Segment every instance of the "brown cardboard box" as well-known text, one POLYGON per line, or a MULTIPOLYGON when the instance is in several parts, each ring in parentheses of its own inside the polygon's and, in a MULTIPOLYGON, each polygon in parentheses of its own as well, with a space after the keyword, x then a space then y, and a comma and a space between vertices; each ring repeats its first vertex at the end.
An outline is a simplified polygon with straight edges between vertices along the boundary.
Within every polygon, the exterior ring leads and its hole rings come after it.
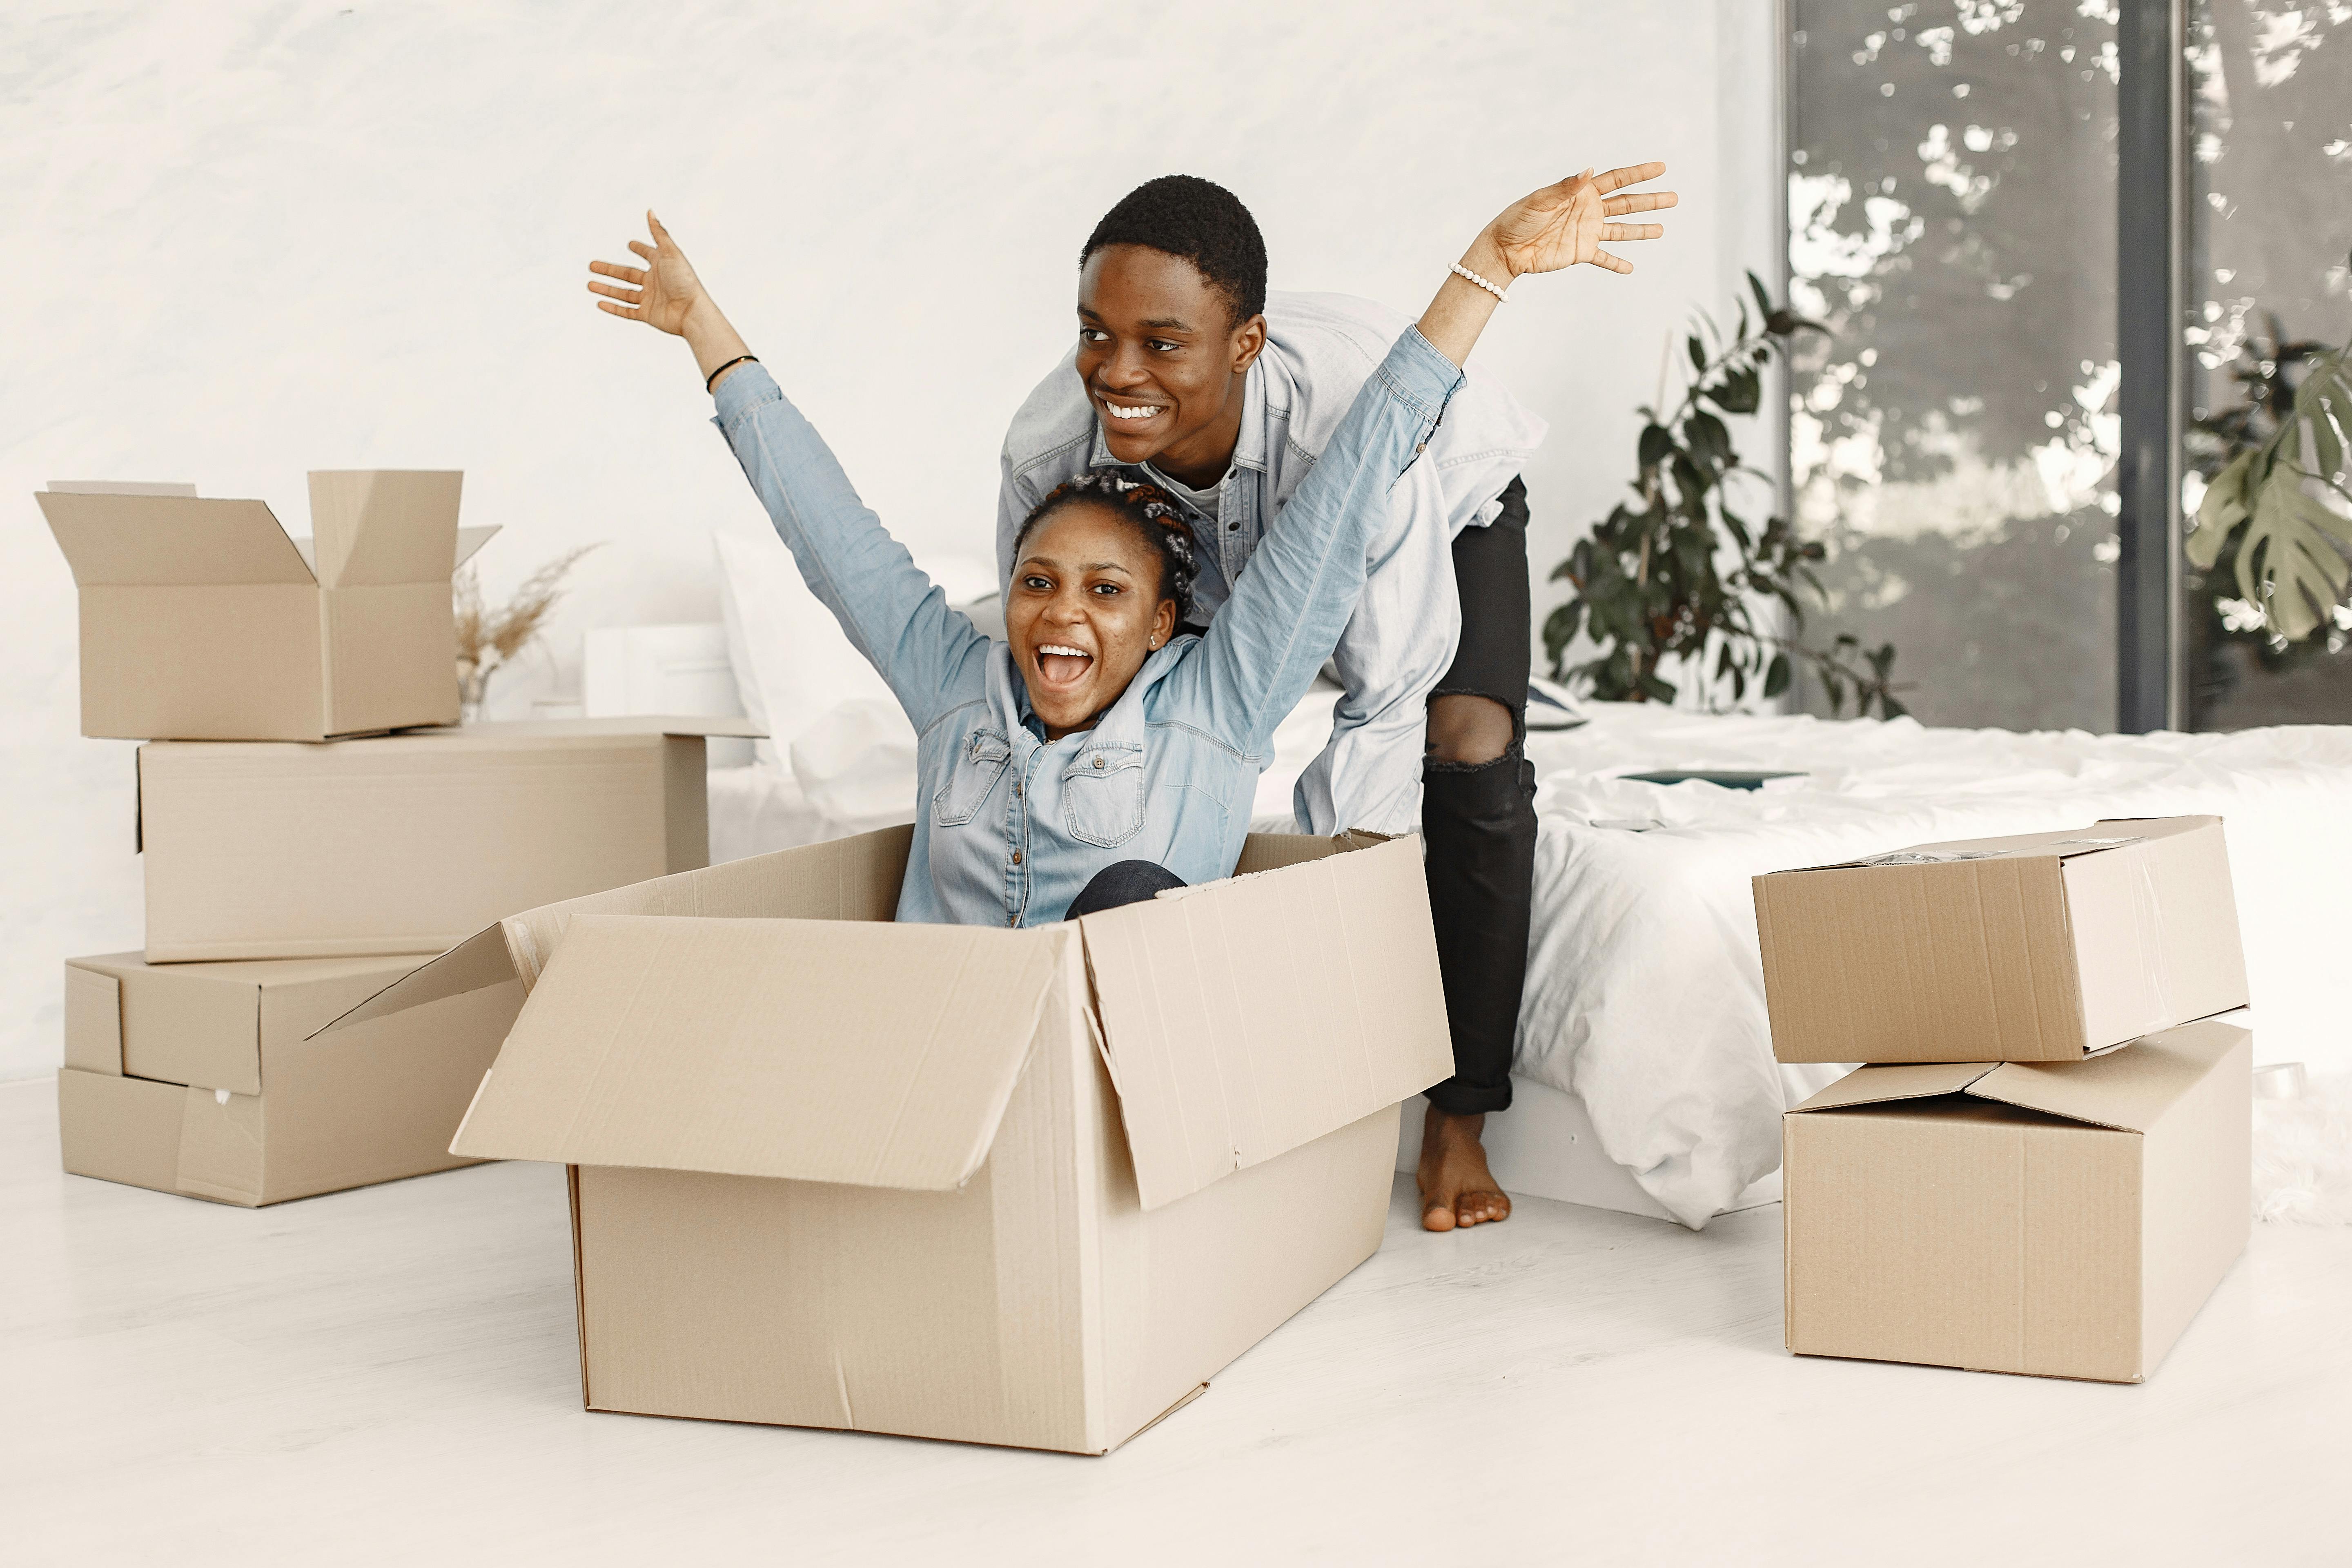
POLYGON ((584 1402, 591 1409, 874 1431, 1101 1454, 1195 1395, 1210 1377, 1377 1249, 1389 1205, 1399 1102, 1452 1070, 1418 840, 1351 850, 1328 839, 1253 838, 1240 879, 1066 923, 1022 931, 891 923, 910 833, 902 827, 674 877, 513 918, 425 966, 322 1035, 519 977, 533 989, 453 1146, 462 1153, 570 1164, 584 1402))
POLYGON ((2247 1243, 2251 1202, 2251 1035, 2208 1020, 2163 1032, 2091 1060, 2071 1064, 1921 1064, 1863 1067, 1787 1113, 1783 1121, 1786 1339, 1792 1352, 2120 1382, 2141 1382, 2155 1369, 2247 1243))
POLYGON ((150 966, 133 953, 68 959, 66 967, 66 1064, 58 1082, 63 1163, 68 1173, 250 1206, 473 1163, 446 1151, 467 1101, 521 1004, 521 986, 509 982, 315 1041, 303 1037, 414 966, 415 956, 150 966))
POLYGON ((263 501, 149 493, 162 487, 71 485, 36 497, 79 584, 82 733, 134 739, 310 740, 458 720, 450 583, 453 571, 497 530, 457 528, 460 473, 378 470, 310 474, 314 539, 290 539, 263 501))
POLYGON ((2102 822, 2080 830, 1919 846, 1864 860, 1757 877, 1753 888, 1774 1056, 1782 1062, 2075 1061, 2147 1034, 2247 1005, 2245 971, 2221 818, 2191 816, 2102 822))
POLYGON ((157 963, 439 951, 506 912, 706 865, 709 854, 704 735, 749 733, 741 721, 707 718, 621 718, 499 724, 323 744, 158 742, 138 751, 141 840, 145 860, 146 959, 157 963))

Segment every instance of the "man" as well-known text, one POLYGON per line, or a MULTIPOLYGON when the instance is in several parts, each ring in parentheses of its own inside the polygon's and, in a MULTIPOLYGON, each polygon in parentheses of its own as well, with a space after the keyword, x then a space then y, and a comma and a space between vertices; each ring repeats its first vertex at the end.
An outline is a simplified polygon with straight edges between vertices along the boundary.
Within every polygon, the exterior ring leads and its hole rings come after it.
MULTIPOLYGON (((1333 658, 1344 689, 1328 745, 1300 779, 1293 805, 1301 830, 1323 835, 1350 828, 1421 833, 1457 1070, 1432 1090, 1417 1176, 1427 1229, 1445 1230, 1508 1217, 1480 1143, 1485 1114, 1506 1109, 1528 941, 1536 829, 1533 768, 1521 755, 1530 649, 1526 494, 1517 474, 1546 427, 1490 378, 1473 374, 1432 439, 1433 460, 1410 468, 1391 496, 1390 522, 1371 550, 1363 597, 1333 658)), ((1126 467, 1179 499, 1200 549, 1194 618, 1210 619, 1405 321, 1377 304, 1336 295, 1267 294, 1265 244, 1250 213, 1231 193, 1205 180, 1171 174, 1137 187, 1097 224, 1081 253, 1077 347, 1024 401, 1004 440, 998 531, 1000 567, 1007 572, 1019 523, 1048 490, 1092 468, 1126 467)), ((1608 216, 1674 205, 1673 195, 1607 195, 1608 216)), ((1604 194, 1664 172, 1656 163, 1611 172, 1595 182, 1604 194)))

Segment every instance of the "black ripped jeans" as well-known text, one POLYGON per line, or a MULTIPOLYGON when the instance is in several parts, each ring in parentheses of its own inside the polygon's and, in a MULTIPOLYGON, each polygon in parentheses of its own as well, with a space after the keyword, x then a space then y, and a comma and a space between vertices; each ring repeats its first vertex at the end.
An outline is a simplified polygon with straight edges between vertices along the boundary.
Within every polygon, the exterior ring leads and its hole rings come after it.
POLYGON ((1483 763, 1424 762, 1422 821, 1427 882, 1454 1058, 1455 1075, 1428 1090, 1432 1103, 1452 1114, 1504 1110, 1511 1102, 1510 1068, 1527 962, 1536 833, 1534 766, 1524 758, 1526 695, 1531 665, 1531 595, 1526 536, 1528 514, 1523 480, 1516 478, 1501 494, 1502 512, 1489 527, 1465 529, 1452 546, 1463 623, 1456 658, 1431 696, 1479 695, 1501 704, 1512 713, 1512 742, 1499 758, 1483 763))

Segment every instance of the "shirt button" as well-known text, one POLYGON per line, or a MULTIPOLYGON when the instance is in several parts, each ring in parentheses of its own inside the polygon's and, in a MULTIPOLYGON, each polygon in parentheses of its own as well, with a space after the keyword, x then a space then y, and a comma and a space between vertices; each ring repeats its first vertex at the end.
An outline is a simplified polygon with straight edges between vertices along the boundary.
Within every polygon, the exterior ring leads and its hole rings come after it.
POLYGON ((1238 521, 1227 523, 1227 531, 1238 531, 1241 526, 1238 521))
POLYGON ((1423 442, 1416 445, 1415 450, 1417 454, 1425 452, 1427 444, 1426 442, 1423 442))
POLYGON ((1015 849, 1012 855, 1012 863, 1017 866, 1022 863, 1023 856, 1021 850, 1015 849))
POLYGON ((1102 770, 1106 764, 1103 757, 1098 754, 1093 759, 1092 765, 1096 770, 1102 770))

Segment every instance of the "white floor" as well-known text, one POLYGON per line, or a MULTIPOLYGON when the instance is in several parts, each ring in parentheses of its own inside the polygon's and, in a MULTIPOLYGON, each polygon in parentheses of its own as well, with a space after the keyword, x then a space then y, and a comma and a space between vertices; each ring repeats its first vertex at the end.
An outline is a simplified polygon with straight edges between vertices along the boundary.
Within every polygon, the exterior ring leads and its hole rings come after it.
POLYGON ((1780 1348, 1779 1207, 1729 1215, 1701 1235, 1631 1215, 1530 1200, 1508 1224, 1447 1237, 1419 1233, 1402 1184, 1385 1250, 1216 1380, 1206 1396, 1106 1459, 828 1433, 583 1414, 579 1409, 563 1188, 551 1166, 488 1166, 252 1212, 60 1175, 48 1084, 0 1085, 0 1563, 688 1563, 724 1562, 1296 1563, 2352 1563, 2352 1230, 2267 1226, 2150 1384, 2129 1388, 1790 1357, 1780 1348))

